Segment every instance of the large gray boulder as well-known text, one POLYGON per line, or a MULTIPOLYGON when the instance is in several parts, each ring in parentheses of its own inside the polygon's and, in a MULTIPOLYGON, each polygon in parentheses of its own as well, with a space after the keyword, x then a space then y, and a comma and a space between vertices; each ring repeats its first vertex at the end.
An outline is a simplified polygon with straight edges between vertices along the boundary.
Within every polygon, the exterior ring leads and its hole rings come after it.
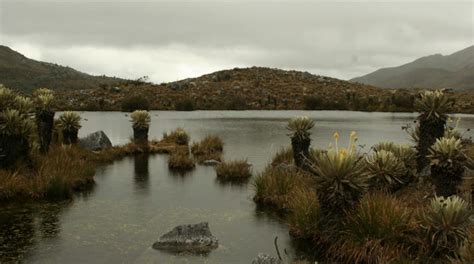
POLYGON ((218 242, 217 238, 213 236, 206 221, 201 223, 188 225, 181 225, 174 228, 169 232, 162 235, 158 241, 153 244, 152 248, 159 250, 165 250, 175 252, 207 253, 214 249, 218 247, 218 242))
POLYGON ((98 131, 93 133, 92 133, 85 137, 79 139, 79 145, 83 148, 92 151, 96 151, 112 147, 112 144, 110 140, 107 136, 103 131, 98 131))
POLYGON ((259 253, 257 257, 252 261, 252 264, 281 264, 284 263, 280 260, 276 258, 266 254, 260 253, 259 253))

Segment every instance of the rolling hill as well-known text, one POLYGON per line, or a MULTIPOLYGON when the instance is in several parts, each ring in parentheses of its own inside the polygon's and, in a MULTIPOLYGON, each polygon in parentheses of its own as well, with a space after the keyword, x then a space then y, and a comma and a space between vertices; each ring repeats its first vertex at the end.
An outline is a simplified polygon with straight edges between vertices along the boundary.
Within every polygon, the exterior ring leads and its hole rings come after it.
POLYGON ((10 88, 27 93, 29 93, 33 90, 40 87, 46 87, 55 90, 76 90, 81 89, 96 88, 102 85, 111 85, 121 81, 121 79, 102 76, 94 76, 83 73, 68 67, 60 66, 60 65, 32 60, 6 46, 0 45, 0 83, 10 88))
POLYGON ((430 89, 445 88, 449 88, 458 91, 474 91, 474 45, 467 48, 449 55, 444 56, 440 54, 432 55, 420 58, 412 62, 396 67, 384 68, 360 77, 351 79, 350 81, 362 83, 384 88, 426 88, 430 89))

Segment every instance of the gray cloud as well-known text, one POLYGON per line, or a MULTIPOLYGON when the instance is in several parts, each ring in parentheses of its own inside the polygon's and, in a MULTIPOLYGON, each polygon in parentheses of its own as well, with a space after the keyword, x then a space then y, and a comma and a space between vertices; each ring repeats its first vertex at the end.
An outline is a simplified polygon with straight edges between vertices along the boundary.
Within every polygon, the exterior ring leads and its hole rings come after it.
POLYGON ((256 3, 227 1, 213 2, 160 2, 80 1, 57 1, 5 1, 1 2, 1 14, 0 41, 36 58, 68 65, 90 73, 115 75, 134 78, 143 75, 150 75, 154 81, 168 81, 200 74, 226 67, 255 65, 305 70, 318 74, 325 74, 347 79, 382 67, 395 65, 410 61, 418 57, 435 53, 450 53, 474 44, 473 1, 452 2, 363 1, 273 2, 264 1, 256 3))

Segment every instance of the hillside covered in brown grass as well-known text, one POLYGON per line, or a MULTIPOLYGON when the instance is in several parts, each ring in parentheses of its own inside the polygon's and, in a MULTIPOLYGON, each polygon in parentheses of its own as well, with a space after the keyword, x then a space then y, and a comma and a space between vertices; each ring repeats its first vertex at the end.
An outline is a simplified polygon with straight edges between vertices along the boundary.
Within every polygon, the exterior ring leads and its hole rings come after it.
MULTIPOLYGON (((298 71, 288 71, 277 69, 258 67, 237 68, 215 72, 195 78, 191 78, 175 82, 156 85, 147 83, 137 84, 128 83, 117 86, 109 86, 100 88, 71 91, 58 94, 58 108, 63 109, 92 110, 122 110, 123 102, 140 98, 148 101, 150 107, 144 107, 155 110, 217 110, 221 109, 238 110, 253 109, 257 110, 288 109, 325 109, 375 111, 412 111, 415 98, 419 94, 420 90, 388 89, 380 89, 376 87, 298 71)), ((456 99, 458 107, 457 112, 474 113, 474 93, 453 93, 449 95, 456 99)))

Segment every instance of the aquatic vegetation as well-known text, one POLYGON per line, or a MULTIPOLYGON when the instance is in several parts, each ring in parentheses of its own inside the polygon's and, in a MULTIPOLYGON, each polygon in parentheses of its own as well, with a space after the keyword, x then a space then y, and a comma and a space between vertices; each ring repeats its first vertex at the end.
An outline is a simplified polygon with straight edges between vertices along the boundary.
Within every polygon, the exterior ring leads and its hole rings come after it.
POLYGON ((151 117, 148 111, 142 110, 136 110, 130 115, 133 129, 134 135, 133 137, 135 142, 140 143, 144 143, 148 142, 148 132, 151 121, 151 117))
POLYGON ((205 138, 198 142, 194 142, 191 146, 191 152, 197 161, 201 163, 206 160, 216 160, 220 162, 223 149, 223 143, 222 139, 217 136, 213 135, 209 135, 205 137, 205 138))
POLYGON ((169 157, 168 161, 168 165, 169 169, 183 171, 191 170, 195 167, 195 163, 193 159, 192 159, 187 151, 173 151, 169 157))
POLYGON ((249 179, 252 175, 251 165, 245 160, 237 160, 233 161, 221 162, 215 167, 217 178, 221 180, 240 181, 249 179))
POLYGON ((366 194, 356 207, 347 216, 344 221, 340 232, 340 236, 335 239, 329 249, 328 254, 334 259, 339 262, 346 263, 388 263, 401 258, 407 253, 410 238, 409 236, 414 228, 411 222, 412 216, 409 209, 404 206, 400 201, 389 195, 381 193, 366 194))
POLYGON ((69 111, 65 111, 59 118, 59 120, 62 132, 63 142, 65 144, 76 144, 78 140, 78 132, 81 127, 80 123, 81 119, 80 115, 75 112, 69 111))
POLYGON ((169 133, 164 133, 163 137, 162 142, 175 143, 179 145, 188 145, 189 141, 190 138, 188 134, 185 130, 181 128, 177 128, 177 129, 169 133))
POLYGON ((419 99, 415 101, 415 108, 420 114, 418 118, 419 123, 418 142, 417 149, 418 155, 417 157, 418 171, 420 171, 426 167, 429 163, 427 157, 429 149, 436 140, 444 135, 447 117, 447 114, 452 110, 453 104, 442 91, 426 91, 425 93, 421 94, 419 99))
POLYGON ((290 132, 291 144, 292 144, 294 160, 296 165, 301 168, 305 168, 305 161, 309 155, 309 149, 311 141, 310 134, 311 136, 310 130, 315 126, 315 122, 307 117, 296 117, 291 119, 288 123, 287 128, 290 132))
POLYGON ((430 153, 428 157, 430 159, 431 171, 431 177, 436 189, 437 195, 447 197, 456 194, 458 186, 462 183, 466 164, 467 162, 467 158, 464 152, 461 140, 454 137, 449 138, 443 137, 437 140, 430 149, 430 153))
POLYGON ((350 142, 348 148, 339 148, 338 144, 339 136, 338 132, 334 134, 335 142, 335 147, 330 147, 328 151, 314 158, 316 158, 312 167, 317 190, 318 198, 320 202, 322 211, 324 215, 338 214, 342 214, 345 210, 354 206, 366 191, 368 186, 368 178, 364 171, 365 161, 356 151, 355 144, 358 135, 354 132, 351 133, 350 142))
POLYGON ((395 190, 399 188, 408 182, 407 177, 408 171, 403 162, 395 156, 395 154, 389 151, 383 150, 379 150, 366 157, 366 172, 369 179, 369 183, 371 188, 387 190, 395 190))
POLYGON ((287 210, 289 207, 289 200, 297 185, 301 185, 305 180, 303 174, 297 168, 290 166, 286 167, 282 166, 276 167, 268 166, 265 170, 255 177, 253 185, 254 185, 255 191, 254 201, 260 204, 274 207, 280 210, 287 210))
POLYGON ((430 206, 421 213, 420 217, 422 232, 430 246, 429 251, 429 255, 433 258, 440 258, 453 257, 458 255, 460 248, 468 242, 469 233, 469 229, 472 224, 470 220, 472 213, 468 203, 456 196, 452 196, 447 198, 440 197, 436 197, 431 200, 430 206))

